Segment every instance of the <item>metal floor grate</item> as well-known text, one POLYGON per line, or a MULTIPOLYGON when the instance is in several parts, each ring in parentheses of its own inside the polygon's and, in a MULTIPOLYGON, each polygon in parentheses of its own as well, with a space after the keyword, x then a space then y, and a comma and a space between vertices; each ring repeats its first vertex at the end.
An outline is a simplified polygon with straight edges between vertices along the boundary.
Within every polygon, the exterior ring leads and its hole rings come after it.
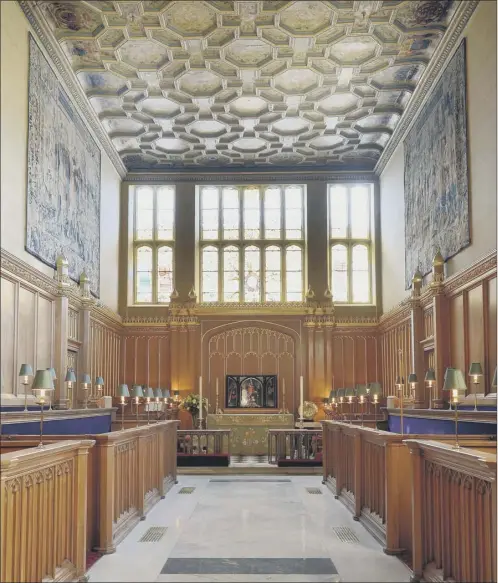
POLYGON ((181 494, 191 494, 195 491, 195 487, 182 487, 179 491, 178 493, 181 494))
POLYGON ((360 542, 353 530, 348 527, 333 527, 333 531, 337 539, 345 543, 352 543, 352 544, 360 542))
POLYGON ((141 538, 138 542, 156 542, 160 541, 167 531, 167 527, 150 527, 141 538))
POLYGON ((307 487, 306 489, 309 495, 310 494, 322 494, 322 492, 320 488, 311 487, 307 487))

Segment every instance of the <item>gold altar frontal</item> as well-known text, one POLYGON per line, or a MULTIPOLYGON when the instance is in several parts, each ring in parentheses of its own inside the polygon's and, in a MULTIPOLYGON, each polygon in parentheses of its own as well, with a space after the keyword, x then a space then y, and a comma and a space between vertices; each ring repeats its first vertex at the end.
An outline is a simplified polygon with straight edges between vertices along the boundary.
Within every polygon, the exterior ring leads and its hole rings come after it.
POLYGON ((293 429, 294 423, 294 415, 290 414, 274 413, 225 413, 221 414, 207 414, 207 429, 230 429, 230 455, 267 455, 268 451, 268 433, 269 429, 293 429))

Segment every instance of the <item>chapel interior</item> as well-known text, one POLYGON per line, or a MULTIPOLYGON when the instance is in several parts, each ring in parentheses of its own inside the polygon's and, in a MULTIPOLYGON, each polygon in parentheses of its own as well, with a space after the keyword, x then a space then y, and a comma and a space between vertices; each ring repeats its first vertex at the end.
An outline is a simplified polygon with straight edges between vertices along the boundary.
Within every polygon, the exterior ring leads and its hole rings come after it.
POLYGON ((497 582, 497 146, 497 8, 495 0, 3 0, 1 4, 1 389, 0 401, 1 487, 0 578, 1 582, 118 581, 497 582))

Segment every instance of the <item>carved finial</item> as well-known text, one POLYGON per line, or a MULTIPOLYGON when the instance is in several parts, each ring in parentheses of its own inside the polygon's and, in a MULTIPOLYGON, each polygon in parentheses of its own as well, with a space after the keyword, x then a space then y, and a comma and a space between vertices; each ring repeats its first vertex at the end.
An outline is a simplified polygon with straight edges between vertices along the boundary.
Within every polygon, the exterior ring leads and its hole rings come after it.
POLYGON ((419 296, 422 287, 423 281, 423 277, 418 267, 412 279, 412 295, 415 296, 419 296))
POLYGON ((175 301, 179 298, 179 294, 175 287, 170 296, 170 301, 175 301))
POLYGON ((433 266, 433 279, 432 284, 437 286, 437 285, 442 283, 444 279, 444 265, 445 261, 439 249, 432 262, 433 266))
POLYGON ((84 271, 80 276, 80 289, 82 298, 87 299, 91 298, 90 291, 90 280, 84 271))
POLYGON ((434 267, 439 266, 444 266, 445 261, 439 249, 434 257, 432 264, 434 267))
POLYGON ((333 296, 332 297, 332 293, 329 287, 327 287, 324 293, 324 297, 328 300, 332 300, 333 296))
POLYGON ((194 285, 189 292, 188 295, 189 300, 194 301, 198 300, 197 299, 197 296, 194 285))
POLYGON ((310 284, 308 287, 308 289, 306 295, 306 299, 309 300, 310 300, 314 299, 315 295, 314 291, 312 289, 310 284))
POLYGON ((65 256, 62 254, 57 257, 56 264, 56 275, 58 283, 63 286, 69 286, 70 284, 69 277, 69 273, 68 262, 65 256))

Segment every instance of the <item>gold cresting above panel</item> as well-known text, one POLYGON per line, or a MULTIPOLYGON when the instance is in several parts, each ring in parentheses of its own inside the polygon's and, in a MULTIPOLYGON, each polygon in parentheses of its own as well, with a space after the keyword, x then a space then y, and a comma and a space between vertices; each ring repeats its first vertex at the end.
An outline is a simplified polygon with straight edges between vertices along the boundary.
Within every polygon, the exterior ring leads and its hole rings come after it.
POLYGON ((194 1, 94 1, 58 2, 42 0, 36 4, 65 54, 83 90, 129 171, 213 167, 232 168, 301 166, 345 170, 372 170, 390 139, 422 75, 454 15, 457 3, 450 0, 428 1, 194 1))

